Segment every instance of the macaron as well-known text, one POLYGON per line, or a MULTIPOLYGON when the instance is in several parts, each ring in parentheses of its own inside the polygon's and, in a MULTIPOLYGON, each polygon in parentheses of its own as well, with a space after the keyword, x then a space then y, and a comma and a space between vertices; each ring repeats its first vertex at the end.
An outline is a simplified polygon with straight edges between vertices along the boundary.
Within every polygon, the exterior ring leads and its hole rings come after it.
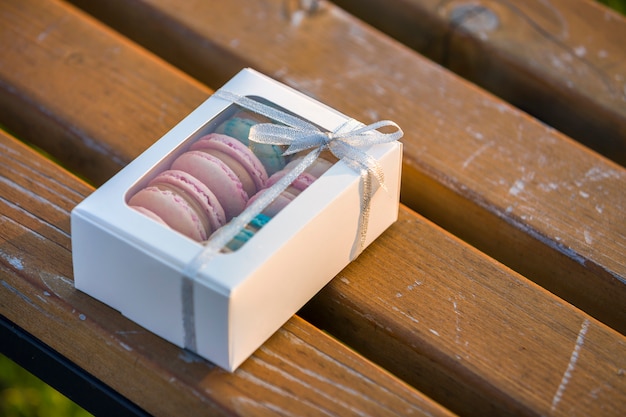
POLYGON ((138 206, 129 206, 131 207, 137 211, 157 222, 159 223, 167 226, 167 223, 157 215, 153 212, 149 210, 144 207, 138 206))
POLYGON ((253 218, 251 222, 236 235, 226 246, 227 250, 234 251, 238 249, 242 246, 259 230, 272 218, 262 213, 260 213, 253 218))
POLYGON ((279 171, 284 168, 287 162, 287 158, 283 154, 283 150, 280 146, 276 145, 260 143, 250 140, 248 146, 252 151, 264 165, 269 175, 279 171))
POLYGON ((135 208, 152 218, 159 219, 173 229, 197 241, 205 241, 213 231, 225 224, 226 217, 222 207, 215 195, 201 182, 193 176, 186 172, 178 170, 166 170, 149 182, 148 186, 134 194, 128 202, 129 206, 135 208))
MULTIPOLYGON (((330 168, 333 164, 333 163, 319 156, 304 172, 310 174, 316 178, 318 178, 330 168)), ((292 169, 301 162, 304 156, 297 156, 296 158, 291 160, 285 167, 284 170, 288 171, 292 169)))
POLYGON ((272 123, 271 120, 263 116, 253 113, 245 111, 239 111, 230 118, 221 123, 214 131, 216 133, 227 135, 237 139, 247 146, 248 144, 250 128, 256 124, 263 123, 272 123))
POLYGON ((242 246, 251 238, 254 236, 254 232, 246 228, 240 230, 238 234, 225 246, 224 252, 229 252, 238 250, 242 246))
MULTIPOLYGON (((265 208, 261 213, 271 218, 275 216, 294 199, 299 192, 297 190, 295 194, 293 193, 288 189, 284 191, 265 208)), ((266 190, 262 190, 250 199, 248 203, 248 206, 261 197, 266 190)))
POLYGON ((239 178, 228 165, 215 156, 203 151, 188 151, 179 156, 172 164, 172 169, 186 172, 195 177, 214 193, 223 209, 226 217, 226 221, 230 221, 235 216, 239 214, 244 209, 249 198, 239 178))
MULTIPOLYGON (((332 163, 326 159, 318 158, 302 173, 273 201, 263 210, 263 213, 271 217, 277 214, 298 195, 307 188, 321 175, 332 166, 332 163)), ((302 156, 286 165, 286 167, 270 176, 266 184, 267 188, 271 187, 289 172, 301 161, 302 156)), ((263 194, 264 190, 262 190, 249 200, 248 206, 263 194)))
MULTIPOLYGON (((307 172, 303 172, 291 183, 291 187, 295 188, 299 192, 303 191, 314 182, 317 178, 311 174, 307 172)), ((289 172, 287 169, 284 169, 274 174, 268 179, 267 184, 268 189, 282 178, 289 172)))
POLYGON ((240 180, 249 197, 253 195, 259 190, 265 187, 268 176, 265 168, 259 159, 244 145, 239 141, 229 136, 215 133, 211 133, 197 140, 189 149, 193 151, 195 150, 205 152, 218 158, 227 165, 237 176, 240 180))
POLYGON ((225 134, 237 139, 250 149, 254 153, 264 166, 269 176, 285 167, 288 159, 283 155, 283 150, 281 146, 277 145, 259 143, 249 140, 249 136, 251 127, 260 123, 272 123, 272 121, 262 116, 247 112, 238 112, 231 118, 225 121, 216 128, 215 133, 225 134))

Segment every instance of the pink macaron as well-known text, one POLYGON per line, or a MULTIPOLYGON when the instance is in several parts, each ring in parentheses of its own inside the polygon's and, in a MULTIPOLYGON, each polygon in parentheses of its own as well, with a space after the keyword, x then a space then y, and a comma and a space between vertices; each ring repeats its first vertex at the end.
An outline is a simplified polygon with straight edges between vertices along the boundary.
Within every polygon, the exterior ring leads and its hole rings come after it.
POLYGON ((237 176, 241 182, 245 191, 250 198, 260 190, 264 188, 268 177, 266 170, 258 158, 246 146, 236 139, 225 135, 215 133, 211 133, 201 138, 189 148, 193 151, 200 151, 205 152, 216 157, 226 164, 237 176))
MULTIPOLYGON (((273 201, 263 210, 263 214, 273 217, 294 199, 298 195, 307 188, 320 176, 332 166, 331 162, 322 158, 318 158, 301 174, 273 201)), ((266 182, 266 188, 271 187, 282 178, 298 164, 302 159, 301 155, 286 165, 283 169, 271 175, 266 182)), ((251 198, 247 205, 249 205, 262 195, 265 190, 260 190, 255 196, 251 198)))
POLYGON ((241 213, 245 207, 249 197, 243 186, 242 182, 231 168, 219 158, 203 151, 191 151, 181 154, 172 164, 172 169, 184 171, 195 177, 210 189, 217 198, 221 205, 226 216, 226 221, 230 221, 234 217, 241 213))
POLYGON ((216 196, 200 181, 188 173, 178 170, 168 170, 160 174, 151 181, 148 186, 135 194, 127 203, 132 207, 139 207, 141 211, 153 218, 147 211, 155 216, 173 229, 197 241, 205 241, 213 231, 225 224, 226 216, 216 196))
POLYGON ((144 207, 138 206, 131 206, 132 208, 146 216, 159 223, 167 226, 167 223, 152 211, 144 207))
MULTIPOLYGON (((297 196, 288 190, 285 190, 264 209, 262 213, 270 217, 273 217, 285 207, 297 196)), ((251 198, 248 203, 248 206, 261 197, 266 190, 262 190, 251 198)))
MULTIPOLYGON (((303 191, 315 181, 316 177, 309 173, 303 172, 293 181, 288 189, 296 195, 303 191)), ((277 172, 270 177, 267 182, 267 188, 271 187, 288 173, 288 169, 284 169, 277 172)))
MULTIPOLYGON (((308 173, 317 178, 318 178, 331 167, 333 163, 321 157, 319 157, 309 166, 307 168, 304 172, 308 173)), ((299 156, 293 159, 284 167, 284 171, 288 171, 294 168, 298 164, 303 160, 303 156, 299 156)))

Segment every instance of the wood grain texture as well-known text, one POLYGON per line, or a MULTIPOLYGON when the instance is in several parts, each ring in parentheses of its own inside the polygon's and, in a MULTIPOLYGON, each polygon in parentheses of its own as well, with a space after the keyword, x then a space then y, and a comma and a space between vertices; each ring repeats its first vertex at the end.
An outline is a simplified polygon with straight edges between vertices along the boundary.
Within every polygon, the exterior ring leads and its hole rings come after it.
POLYGON ((155 66, 155 57, 128 43, 113 31, 86 16, 76 17, 55 5, 10 1, 1 5, 2 18, 7 22, 0 27, 0 50, 4 51, 0 68, 0 104, 6 124, 16 134, 47 150, 68 168, 89 178, 96 184, 102 183, 150 144, 145 142, 139 146, 136 137, 149 133, 156 140, 208 96, 209 91, 181 73, 176 77, 166 77, 175 70, 164 63, 155 66), (117 111, 132 117, 136 122, 129 126, 116 118, 117 111), (146 108, 159 113, 157 118, 145 118, 146 108), (110 86, 116 85, 122 93, 113 95, 110 86), (107 76, 108 83, 102 82, 102 74, 107 76))
POLYGON ((113 310, 74 288, 72 276, 69 211, 93 189, 0 131, 0 294, 0 314, 22 327, 153 415, 286 415, 389 416, 396 415, 451 416, 448 411, 295 316, 232 375, 190 353, 176 347, 139 327, 113 310))
POLYGON ((498 0, 471 1, 447 0, 396 0, 392 1, 370 0, 361 1, 337 0, 337 4, 418 51, 478 84, 621 164, 626 164, 626 53, 622 40, 626 38, 626 18, 590 0, 564 0, 515 2, 498 0))
POLYGON ((564 415, 617 415, 626 405, 623 366, 626 362, 626 339, 518 275, 486 258, 472 248, 461 244, 456 238, 437 230, 422 218, 409 211, 401 211, 399 221, 341 273, 302 312, 303 317, 328 331, 454 411, 462 415, 564 415))
MULTIPOLYGON (((332 282, 306 310, 307 315, 414 385, 424 387, 435 399, 468 415, 482 415, 486 413, 539 415, 543 414, 568 415, 574 410, 605 416, 624 406, 624 337, 616 333, 455 238, 403 207, 399 222, 332 282), (573 377, 564 377, 573 362, 573 377)), ((12 319, 20 319, 26 328, 34 329, 68 356, 133 399, 138 398, 141 406, 162 407, 167 398, 155 399, 152 393, 175 389, 181 404, 185 401, 212 403, 223 396, 240 404, 254 404, 267 398, 276 399, 268 407, 317 396, 317 392, 294 391, 292 385, 307 386, 305 382, 294 383, 292 372, 315 379, 325 378, 326 372, 343 379, 347 367, 337 370, 327 363, 310 363, 299 337, 314 346, 331 341, 298 318, 289 323, 304 329, 280 331, 230 380, 204 362, 201 366, 177 349, 113 314, 104 306, 72 290, 68 248, 59 251, 62 266, 48 266, 59 270, 59 286, 46 289, 36 270, 46 267, 38 254, 45 253, 31 236, 23 246, 3 257, 3 267, 21 278, 8 281, 11 305, 7 310, 16 312, 12 319), (96 339, 107 344, 107 349, 99 349, 87 342, 80 354, 72 354, 72 338, 56 339, 59 328, 49 324, 45 329, 29 321, 30 300, 48 315, 52 314, 37 303, 47 294, 65 294, 61 310, 79 326, 77 332, 86 332, 85 340, 96 339), (127 384, 138 366, 151 368, 149 386, 127 384), (306 354, 298 366, 291 365, 302 352, 306 354), (109 363, 117 363, 122 371, 110 370, 109 363), (327 369, 311 376, 309 369, 327 369), (98 352, 96 357, 92 359, 87 352, 98 352)), ((124 98, 124 86, 114 82, 114 73, 100 72, 98 82, 105 85, 113 97, 124 98)), ((102 107, 121 124, 135 124, 134 115, 120 107, 102 107)), ((133 145, 138 151, 153 139, 152 132, 139 132, 133 145)), ((147 119, 159 117, 158 106, 145 106, 142 113, 147 119)), ((161 83, 173 83, 180 73, 169 70, 161 83)), ((61 5, 48 1, 48 16, 54 17, 61 5)), ((115 139, 102 136, 103 145, 116 149, 115 139)), ((81 15, 64 9, 63 15, 82 20, 81 15)), ((469 100, 473 94, 490 104, 489 99, 470 89, 469 100)), ((70 132, 75 119, 60 123, 70 132)), ((36 106, 21 117, 36 117, 36 106)), ((83 36, 72 41, 79 44, 90 41, 83 36)), ((92 151, 94 159, 109 157, 92 151)), ((184 111, 185 103, 171 111, 184 111)), ((234 406, 218 402, 220 409, 234 406)), ((92 30, 98 32, 100 27, 94 23, 92 30)), ((150 65, 164 65, 156 59, 150 65)), ((90 97, 88 83, 83 89, 90 97)))
POLYGON ((74 0, 108 23, 206 83, 216 87, 239 70, 242 64, 252 66, 366 123, 388 118, 398 122, 406 132, 402 202, 455 234, 621 332, 626 333, 626 277, 626 223, 622 220, 626 204, 626 170, 577 144, 560 133, 456 77, 363 24, 329 3, 320 2, 320 8, 310 14, 284 6, 295 3, 272 0, 251 3, 240 0, 215 4, 190 2, 183 5, 171 0, 121 0, 107 2, 107 6, 74 0), (141 16, 142 25, 135 24, 141 16))

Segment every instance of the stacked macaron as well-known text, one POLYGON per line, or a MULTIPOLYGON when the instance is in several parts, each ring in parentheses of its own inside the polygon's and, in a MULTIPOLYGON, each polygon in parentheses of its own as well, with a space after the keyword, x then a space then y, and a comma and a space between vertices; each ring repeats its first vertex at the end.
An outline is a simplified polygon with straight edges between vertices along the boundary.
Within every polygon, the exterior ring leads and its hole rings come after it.
POLYGON ((226 223, 225 213, 220 203, 208 187, 193 176, 182 170, 168 170, 161 173, 150 182, 147 187, 140 190, 129 200, 128 204, 142 213, 155 220, 170 227, 191 238, 198 241, 206 240, 211 233, 226 223))
MULTIPOLYGON (((286 174, 302 159, 297 155, 290 161, 285 158, 280 147, 271 145, 256 146, 248 140, 250 126, 264 121, 261 116, 240 112, 232 118, 221 124, 215 132, 206 135, 197 140, 168 167, 129 199, 128 205, 147 216, 197 241, 206 241, 211 234, 237 216, 254 200, 286 174)), ((244 244, 274 216, 329 168, 332 164, 327 159, 320 158, 304 172, 274 201, 260 213, 226 246, 225 251, 235 251, 244 244)))
POLYGON ((251 197, 265 187, 268 177, 265 168, 254 154, 239 141, 229 136, 212 133, 201 138, 192 145, 189 150, 181 155, 174 161, 169 169, 161 173, 130 198, 128 205, 148 216, 197 241, 204 241, 216 230, 242 211, 251 197))
MULTIPOLYGON (((323 158, 319 158, 293 181, 290 186, 277 197, 262 213, 268 216, 273 217, 302 192, 307 188, 320 176, 332 166, 331 162, 323 158)), ((289 162, 283 169, 270 176, 268 180, 266 189, 270 187, 278 181, 299 163, 301 162, 301 158, 298 157, 289 162)), ((248 205, 261 196, 265 190, 262 190, 249 200, 248 205)))
MULTIPOLYGON (((244 228, 237 235, 232 241, 227 244, 226 249, 232 251, 236 250, 242 246, 273 217, 277 214, 298 195, 307 188, 320 176, 332 166, 332 163, 325 159, 319 158, 292 182, 290 186, 285 190, 273 201, 244 228)), ((270 187, 274 184, 301 161, 301 158, 296 158, 290 162, 281 170, 270 176, 267 182, 265 189, 261 190, 248 201, 248 205, 252 204, 259 197, 270 187)))
POLYGON ((268 178, 265 168, 256 156, 244 145, 240 141, 225 135, 211 133, 201 138, 192 145, 188 151, 177 158, 172 164, 171 168, 187 172, 203 182, 215 195, 223 207, 226 217, 226 221, 230 220, 244 209, 249 199, 258 191, 263 189, 268 178))

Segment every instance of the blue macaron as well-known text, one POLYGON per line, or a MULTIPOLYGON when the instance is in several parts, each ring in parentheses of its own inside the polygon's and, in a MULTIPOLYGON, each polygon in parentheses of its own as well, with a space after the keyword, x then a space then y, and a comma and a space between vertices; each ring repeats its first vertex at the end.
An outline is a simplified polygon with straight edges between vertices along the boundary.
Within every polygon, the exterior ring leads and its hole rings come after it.
POLYGON ((270 221, 270 217, 262 213, 260 213, 253 218, 251 222, 236 235, 225 247, 231 251, 235 251, 241 247, 253 237, 255 233, 259 230, 270 221))
POLYGON ((233 137, 237 139, 250 148, 265 167, 268 175, 272 174, 283 169, 288 161, 285 156, 282 155, 283 151, 281 147, 277 145, 263 144, 249 141, 250 128, 260 122, 246 117, 234 117, 225 121, 216 128, 215 132, 233 137))

